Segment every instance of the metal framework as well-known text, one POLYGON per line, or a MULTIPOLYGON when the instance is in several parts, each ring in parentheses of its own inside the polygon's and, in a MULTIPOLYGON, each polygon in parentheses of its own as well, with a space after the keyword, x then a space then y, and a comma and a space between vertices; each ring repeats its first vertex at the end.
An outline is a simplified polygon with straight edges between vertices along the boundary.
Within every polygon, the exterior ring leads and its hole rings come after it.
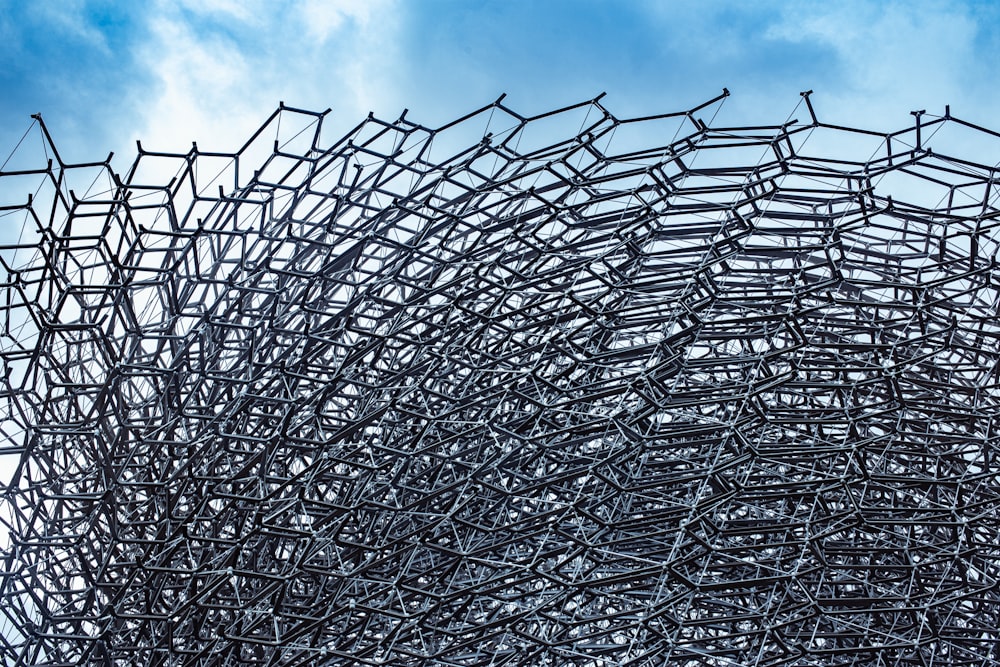
POLYGON ((817 120, 807 93, 799 106, 806 120, 761 127, 717 127, 711 119, 726 94, 692 110, 641 119, 619 120, 597 100, 526 119, 498 102, 438 129, 371 117, 336 141, 322 133, 325 115, 281 106, 237 153, 157 153, 144 149, 123 178, 104 163, 64 164, 39 117, 19 151, 38 139, 49 161, 0 173, 0 193, 34 194, 3 207, 0 462, 0 657, 13 665, 1000 665, 1000 482, 997 478, 1000 339, 997 272, 1000 135, 951 116, 916 113, 907 129, 889 133, 835 127, 817 120))

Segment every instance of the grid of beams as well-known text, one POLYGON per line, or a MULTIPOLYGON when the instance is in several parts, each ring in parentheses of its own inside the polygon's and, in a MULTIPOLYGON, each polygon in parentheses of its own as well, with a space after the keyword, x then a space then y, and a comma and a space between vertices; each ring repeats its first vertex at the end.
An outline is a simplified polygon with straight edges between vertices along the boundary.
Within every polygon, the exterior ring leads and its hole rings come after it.
POLYGON ((680 113, 623 121, 596 100, 527 119, 498 102, 439 129, 370 117, 336 142, 322 133, 325 114, 281 107, 236 154, 144 151, 124 177, 106 163, 63 163, 39 118, 33 128, 51 159, 38 167, 0 172, 0 185, 29 183, 33 197, 0 209, 6 234, 23 223, 22 238, 2 247, 1 429, 0 654, 6 664, 293 665, 1000 665, 1000 484, 997 479, 1000 324, 997 319, 998 172, 963 152, 1000 144, 997 134, 952 117, 918 113, 905 131, 883 133, 830 126, 816 119, 806 94, 803 121, 737 129, 706 122, 723 98, 680 113))

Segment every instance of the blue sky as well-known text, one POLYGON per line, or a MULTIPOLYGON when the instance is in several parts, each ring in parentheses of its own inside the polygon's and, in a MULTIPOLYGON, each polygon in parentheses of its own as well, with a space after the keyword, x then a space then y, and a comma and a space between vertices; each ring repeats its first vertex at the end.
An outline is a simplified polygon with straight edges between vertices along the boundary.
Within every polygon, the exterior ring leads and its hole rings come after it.
POLYGON ((143 3, 77 0, 32 3, 0 0, 0 152, 7 153, 30 123, 29 114, 41 111, 65 157, 76 160, 98 159, 115 149, 115 167, 124 171, 134 154, 135 139, 154 149, 183 151, 195 139, 202 148, 225 150, 238 145, 282 99, 293 106, 333 110, 333 123, 347 129, 370 111, 394 119, 405 106, 412 120, 434 126, 508 93, 507 104, 524 114, 537 112, 608 93, 604 104, 621 117, 688 108, 728 87, 734 95, 724 104, 723 120, 730 123, 783 121, 797 104, 800 90, 813 89, 818 111, 823 119, 885 130, 907 125, 913 108, 938 113, 949 103, 957 115, 988 126, 1000 126, 1000 3, 980 2, 636 2, 587 0, 507 1, 390 0, 340 1, 193 0, 143 3))

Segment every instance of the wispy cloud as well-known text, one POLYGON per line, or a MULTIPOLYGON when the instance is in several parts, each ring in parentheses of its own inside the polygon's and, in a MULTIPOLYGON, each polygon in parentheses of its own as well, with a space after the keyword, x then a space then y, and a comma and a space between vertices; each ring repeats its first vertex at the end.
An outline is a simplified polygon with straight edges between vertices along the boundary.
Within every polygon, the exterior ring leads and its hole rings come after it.
POLYGON ((190 141, 200 141, 218 150, 232 145, 244 132, 243 126, 250 120, 247 116, 257 116, 268 113, 260 108, 264 94, 255 84, 252 66, 236 43, 220 34, 197 35, 181 14, 153 18, 150 27, 151 40, 141 56, 155 79, 155 93, 144 106, 137 133, 146 145, 159 150, 185 150, 177 144, 181 136, 190 141))
POLYGON ((262 0, 182 0, 145 5, 88 0, 18 5, 0 0, 0 85, 6 98, 0 112, 12 143, 25 128, 29 114, 40 110, 56 125, 58 141, 90 148, 89 158, 111 149, 130 155, 136 138, 157 149, 185 150, 194 139, 207 148, 228 149, 245 137, 282 100, 300 107, 334 109, 330 124, 347 129, 371 111, 392 117, 408 106, 411 118, 429 124, 446 121, 508 92, 510 105, 528 114, 609 92, 608 105, 623 115, 671 110, 702 101, 727 85, 735 92, 723 113, 735 121, 781 121, 798 100, 798 91, 814 88, 818 107, 834 121, 889 127, 897 124, 911 109, 952 107, 967 116, 988 122, 987 110, 996 105, 1000 12, 983 3, 918 3, 846 1, 842 3, 736 2, 609 3, 592 0, 486 3, 313 0, 282 2, 262 0))
POLYGON ((836 87, 818 92, 829 101, 831 110, 844 122, 861 123, 894 119, 898 121, 910 110, 927 107, 939 114, 946 103, 976 106, 984 102, 985 84, 992 78, 974 49, 979 25, 968 8, 959 3, 935 4, 845 2, 789 6, 781 21, 770 27, 766 36, 801 43, 821 43, 833 49, 843 78, 836 87))
POLYGON ((139 56, 156 80, 156 93, 149 99, 133 131, 145 146, 185 150, 177 141, 196 141, 206 149, 229 150, 236 147, 282 100, 297 106, 323 108, 334 105, 351 122, 386 97, 392 97, 392 87, 386 84, 387 59, 393 55, 388 45, 394 24, 381 19, 377 28, 371 24, 374 11, 389 17, 387 2, 364 4, 360 9, 346 3, 252 4, 216 0, 209 3, 182 3, 179 7, 164 6, 149 17, 150 40, 139 56))

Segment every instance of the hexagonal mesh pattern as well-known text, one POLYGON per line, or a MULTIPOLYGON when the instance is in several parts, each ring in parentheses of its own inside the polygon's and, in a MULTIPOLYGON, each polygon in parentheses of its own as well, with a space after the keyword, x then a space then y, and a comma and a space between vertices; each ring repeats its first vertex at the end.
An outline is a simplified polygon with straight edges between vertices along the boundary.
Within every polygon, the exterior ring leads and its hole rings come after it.
POLYGON ((0 405, 5 483, 0 508, 0 652, 7 664, 292 665, 998 665, 1000 548, 998 460, 997 169, 964 153, 1000 144, 996 134, 949 116, 918 115, 908 129, 888 134, 836 127, 817 121, 806 95, 807 122, 730 129, 705 121, 722 98, 681 113, 631 120, 617 119, 597 100, 527 119, 498 102, 439 129, 371 117, 334 142, 322 133, 324 114, 281 107, 238 153, 141 153, 124 177, 104 163, 65 165, 39 119, 33 127, 50 161, 0 173, 0 187, 29 184, 33 196, 0 209, 7 229, 24 224, 21 240, 4 245, 0 405))

